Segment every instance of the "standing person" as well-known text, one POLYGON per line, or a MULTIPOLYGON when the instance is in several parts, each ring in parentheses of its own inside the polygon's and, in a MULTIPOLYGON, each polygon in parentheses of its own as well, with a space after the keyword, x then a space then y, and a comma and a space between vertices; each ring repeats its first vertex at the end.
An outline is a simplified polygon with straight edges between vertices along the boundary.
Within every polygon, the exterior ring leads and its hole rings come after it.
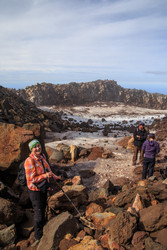
POLYGON ((159 144, 156 140, 155 142, 155 135, 152 133, 150 133, 149 136, 148 140, 147 140, 143 143, 142 150, 144 154, 143 169, 143 180, 146 179, 148 169, 149 169, 148 176, 149 177, 151 177, 153 175, 155 163, 155 157, 160 151, 159 144))
POLYGON ((142 122, 140 122, 138 127, 139 128, 135 129, 134 136, 134 152, 132 165, 135 166, 136 164, 137 159, 138 155, 138 153, 140 153, 140 157, 139 162, 141 164, 143 164, 143 159, 142 146, 147 137, 147 133, 144 127, 144 123, 142 122))
POLYGON ((32 246, 36 246, 39 242, 43 234, 43 227, 45 223, 45 210, 47 202, 47 190, 49 186, 48 184, 50 179, 52 178, 57 179, 61 179, 61 177, 58 177, 52 172, 48 163, 46 160, 46 157, 42 154, 42 150, 40 142, 38 140, 34 139, 29 144, 29 148, 31 152, 29 156, 26 160, 24 166, 26 175, 28 191, 30 199, 31 200, 34 211, 34 231, 35 240, 36 240, 32 246), (42 187, 47 187, 42 190, 40 190, 38 185, 44 183, 42 182, 46 182, 46 184, 42 187))

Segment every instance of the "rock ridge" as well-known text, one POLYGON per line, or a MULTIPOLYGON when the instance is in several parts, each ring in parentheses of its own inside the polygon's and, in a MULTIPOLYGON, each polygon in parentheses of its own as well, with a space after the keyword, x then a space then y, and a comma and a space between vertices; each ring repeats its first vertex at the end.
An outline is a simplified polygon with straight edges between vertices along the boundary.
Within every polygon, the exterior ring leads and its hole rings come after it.
POLYGON ((167 109, 167 96, 162 94, 154 93, 150 93, 144 90, 130 89, 124 88, 117 84, 117 82, 113 80, 97 80, 90 82, 83 82, 79 83, 73 82, 66 84, 55 84, 43 82, 42 84, 37 83, 34 85, 26 87, 25 89, 13 90, 17 95, 22 96, 25 100, 29 100, 38 106, 45 106, 59 105, 63 106, 76 105, 82 105, 99 101, 100 102, 111 102, 122 102, 126 104, 131 105, 149 108, 160 109, 167 109))

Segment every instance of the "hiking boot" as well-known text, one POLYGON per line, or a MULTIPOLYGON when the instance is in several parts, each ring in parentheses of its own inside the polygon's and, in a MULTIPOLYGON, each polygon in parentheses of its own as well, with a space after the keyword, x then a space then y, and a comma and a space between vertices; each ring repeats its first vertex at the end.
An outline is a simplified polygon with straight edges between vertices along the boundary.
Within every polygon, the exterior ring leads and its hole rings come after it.
POLYGON ((39 244, 40 240, 39 238, 38 240, 34 240, 36 241, 31 245, 31 247, 35 247, 39 244))

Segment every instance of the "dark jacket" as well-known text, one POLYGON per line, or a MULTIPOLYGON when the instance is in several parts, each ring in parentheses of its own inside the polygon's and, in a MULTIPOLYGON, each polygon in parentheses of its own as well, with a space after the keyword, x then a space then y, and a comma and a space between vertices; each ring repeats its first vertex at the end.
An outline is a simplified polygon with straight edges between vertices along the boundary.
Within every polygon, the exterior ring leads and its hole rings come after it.
POLYGON ((147 133, 145 129, 144 128, 141 130, 138 128, 137 128, 134 133, 134 146, 142 147, 142 143, 143 144, 147 137, 147 133), (140 138, 139 138, 136 136, 140 136, 140 138))
POLYGON ((144 157, 149 158, 155 158, 155 155, 159 153, 160 152, 159 145, 157 141, 149 140, 148 140, 144 142, 142 148, 142 149, 144 152, 144 157))

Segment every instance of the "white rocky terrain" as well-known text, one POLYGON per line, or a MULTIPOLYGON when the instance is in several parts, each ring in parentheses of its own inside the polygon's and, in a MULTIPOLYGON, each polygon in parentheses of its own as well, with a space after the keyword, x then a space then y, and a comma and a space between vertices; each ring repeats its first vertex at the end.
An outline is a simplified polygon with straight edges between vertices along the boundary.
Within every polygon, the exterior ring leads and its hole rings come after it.
MULTIPOLYGON (((151 126, 155 119, 161 119, 166 116, 167 110, 161 110, 149 109, 125 105, 121 103, 113 104, 115 103, 97 103, 93 105, 67 107, 63 109, 62 118, 68 120, 75 121, 79 123, 88 121, 90 119, 92 120, 92 124, 94 124, 100 128, 97 132, 87 133, 89 132, 73 131, 69 131, 61 133, 48 132, 47 134, 46 145, 52 148, 56 148, 57 145, 61 143, 68 145, 75 145, 78 147, 90 148, 98 146, 99 147, 103 147, 109 150, 113 153, 114 157, 106 159, 99 158, 95 161, 89 161, 86 159, 80 159, 74 163, 76 164, 71 163, 72 171, 79 175, 79 171, 88 170, 95 172, 95 175, 88 178, 83 178, 83 184, 92 189, 93 188, 102 187, 106 180, 110 179, 115 184, 125 177, 132 181, 134 177, 133 174, 134 167, 132 165, 132 159, 133 153, 125 148, 119 145, 119 142, 126 136, 130 136, 134 135, 126 130, 129 126, 137 126, 137 122, 142 121, 148 126, 151 126), (106 136, 103 135, 102 130, 105 125, 111 125, 115 124, 115 128, 106 136)), ((49 107, 42 107, 40 108, 52 112, 61 110, 61 108, 49 107)), ((150 129, 151 133, 156 131, 150 129)))

